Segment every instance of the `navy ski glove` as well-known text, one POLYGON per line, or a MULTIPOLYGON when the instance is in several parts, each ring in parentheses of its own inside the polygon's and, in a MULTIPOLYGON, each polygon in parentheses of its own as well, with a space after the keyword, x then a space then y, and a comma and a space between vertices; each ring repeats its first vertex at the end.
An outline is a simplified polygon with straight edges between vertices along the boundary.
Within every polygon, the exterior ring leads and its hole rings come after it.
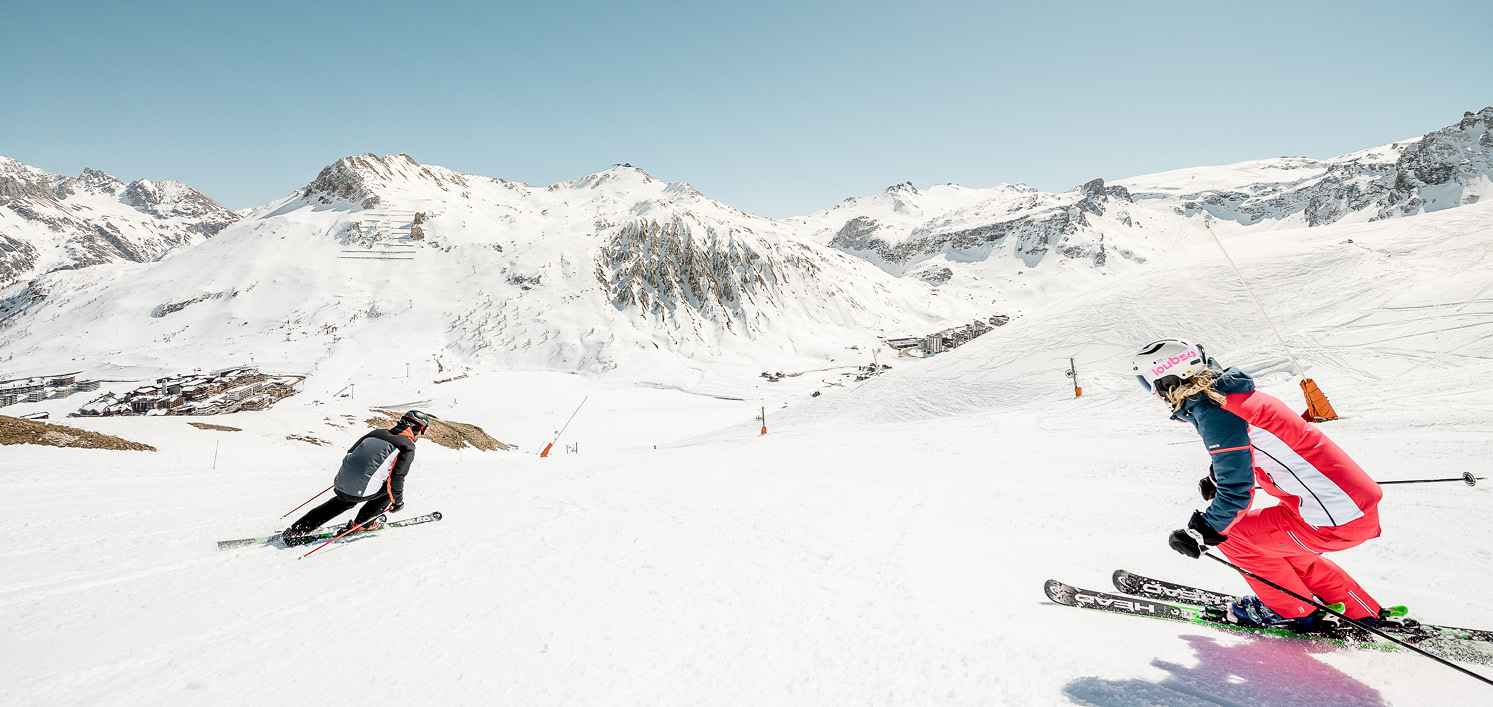
POLYGON ((1195 511, 1190 520, 1187 528, 1173 531, 1169 537, 1169 545, 1175 550, 1180 553, 1196 559, 1210 547, 1219 545, 1226 541, 1227 536, 1217 532, 1207 525, 1200 511, 1195 511))
POLYGON ((1198 483, 1198 487, 1204 501, 1211 502, 1217 493, 1216 477, 1214 473, 1213 467, 1210 463, 1209 475, 1200 479, 1198 483))

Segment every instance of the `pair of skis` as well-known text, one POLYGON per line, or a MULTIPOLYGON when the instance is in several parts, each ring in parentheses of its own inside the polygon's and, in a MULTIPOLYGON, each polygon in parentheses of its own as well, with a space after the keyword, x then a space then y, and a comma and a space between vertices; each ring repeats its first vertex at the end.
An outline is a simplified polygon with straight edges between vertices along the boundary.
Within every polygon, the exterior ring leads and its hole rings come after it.
MULTIPOLYGON (((1377 642, 1370 636, 1358 631, 1346 630, 1333 633, 1299 633, 1281 628, 1250 628, 1208 619, 1204 607, 1223 605, 1233 601, 1237 596, 1143 576, 1118 569, 1111 578, 1119 594, 1083 589, 1050 579, 1044 587, 1047 596, 1058 604, 1110 612, 1185 622, 1233 631, 1284 637, 1301 640, 1324 641, 1357 647, 1390 650, 1401 649, 1394 644, 1377 642)), ((1493 667, 1493 631, 1414 623, 1405 627, 1379 628, 1400 640, 1445 658, 1493 667)))
MULTIPOLYGON (((324 526, 324 527, 287 540, 279 533, 261 537, 220 541, 216 544, 219 550, 258 545, 267 545, 281 547, 293 547, 331 540, 342 534, 343 525, 324 526)), ((377 519, 383 524, 376 528, 348 533, 345 538, 355 538, 389 529, 407 527, 441 520, 442 516, 441 512, 433 512, 428 514, 392 522, 383 522, 387 517, 382 515, 377 519)))

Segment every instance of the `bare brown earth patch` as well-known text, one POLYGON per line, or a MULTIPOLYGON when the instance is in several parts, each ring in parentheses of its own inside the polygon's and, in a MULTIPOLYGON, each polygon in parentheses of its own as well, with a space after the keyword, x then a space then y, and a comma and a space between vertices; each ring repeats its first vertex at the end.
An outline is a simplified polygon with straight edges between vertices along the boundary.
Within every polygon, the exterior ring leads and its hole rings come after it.
POLYGON ((286 436, 287 440, 306 442, 318 446, 323 446, 330 443, 326 441, 311 435, 290 434, 286 436))
POLYGON ((65 426, 5 416, 0 416, 0 445, 30 444, 46 446, 118 450, 157 451, 153 446, 133 442, 109 435, 65 426))
POLYGON ((241 429, 239 428, 228 426, 197 422, 188 422, 187 424, 202 430, 225 431, 233 431, 231 432, 241 431, 241 429))
MULTIPOLYGON (((491 437, 481 428, 474 425, 437 419, 432 417, 430 426, 425 436, 437 444, 454 449, 470 446, 483 451, 510 450, 512 447, 491 437)), ((397 423, 402 414, 380 409, 373 410, 384 418, 370 418, 364 422, 375 428, 387 429, 397 423)))

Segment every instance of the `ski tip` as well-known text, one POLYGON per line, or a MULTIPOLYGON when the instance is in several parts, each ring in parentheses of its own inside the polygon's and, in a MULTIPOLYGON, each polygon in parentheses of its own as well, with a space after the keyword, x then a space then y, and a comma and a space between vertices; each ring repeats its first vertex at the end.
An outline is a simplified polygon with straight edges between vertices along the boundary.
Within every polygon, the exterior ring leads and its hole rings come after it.
POLYGON ((1044 585, 1044 591, 1048 598, 1055 602, 1062 604, 1070 604, 1074 603, 1074 596, 1077 590, 1071 586, 1054 579, 1048 579, 1044 585))
POLYGON ((1132 582, 1133 575, 1127 571, 1122 569, 1118 569, 1113 573, 1112 580, 1116 587, 1123 589, 1128 590, 1132 582))

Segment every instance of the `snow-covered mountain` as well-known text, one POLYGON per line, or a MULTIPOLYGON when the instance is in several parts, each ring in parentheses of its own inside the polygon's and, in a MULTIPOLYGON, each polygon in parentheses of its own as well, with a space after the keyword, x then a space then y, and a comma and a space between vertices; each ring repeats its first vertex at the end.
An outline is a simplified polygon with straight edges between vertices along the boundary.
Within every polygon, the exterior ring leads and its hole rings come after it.
POLYGON ((219 365, 255 358, 309 371, 373 367, 403 373, 405 362, 437 360, 446 365, 600 372, 631 366, 637 377, 676 384, 698 380, 709 356, 713 371, 734 361, 753 375, 764 365, 818 367, 876 343, 877 335, 917 335, 994 313, 939 294, 925 283, 894 278, 856 257, 799 239, 792 228, 711 201, 685 183, 664 183, 628 165, 543 188, 420 164, 406 155, 361 155, 340 160, 290 196, 254 210, 207 242, 173 253, 147 268, 117 268, 106 274, 51 273, 0 307, 0 342, 20 361, 46 361, 62 356, 158 368, 219 365))
POLYGON ((176 247, 195 243, 214 235, 238 219, 237 215, 182 182, 138 180, 127 184, 106 173, 86 168, 78 177, 65 177, 25 165, 7 156, 0 156, 0 288, 53 270, 81 268, 116 261, 150 262, 176 247))
POLYGON ((1155 230, 1165 230, 1171 217, 1135 211, 1127 191, 1096 179, 1062 194, 1048 194, 1023 185, 1001 185, 986 189, 969 189, 952 185, 940 185, 921 192, 909 183, 894 185, 878 195, 849 199, 841 204, 800 219, 789 220, 803 228, 807 237, 869 260, 893 274, 910 275, 941 285, 952 276, 949 264, 984 262, 987 270, 1018 271, 1041 267, 1045 262, 1077 261, 1091 268, 1103 267, 1114 258, 1144 262, 1147 223, 1155 230))
POLYGON ((58 359, 175 369, 261 360, 308 372, 370 367, 389 375, 411 361, 437 361, 437 365, 601 372, 629 367, 635 380, 684 382, 767 367, 805 370, 863 355, 878 336, 918 335, 995 314, 1028 315, 1099 282, 1209 243, 1201 227, 1205 214, 1220 219, 1224 235, 1286 227, 1372 221, 1476 202, 1490 187, 1493 107, 1423 137, 1328 160, 1284 158, 1105 182, 1098 178, 1056 195, 1015 184, 979 189, 944 184, 921 190, 907 183, 800 218, 767 220, 709 199, 684 182, 664 183, 627 164, 544 188, 422 164, 405 155, 347 157, 326 167, 302 189, 265 206, 231 213, 179 183, 121 183, 99 171, 67 179, 6 160, 0 187, 2 233, 19 233, 0 244, 11 280, 0 288, 0 339, 18 372, 58 359), (73 269, 93 262, 153 260, 149 265, 120 262, 79 275, 73 269))
POLYGON ((1231 165, 1185 169, 1120 180, 1116 183, 1128 189, 1136 203, 1170 210, 1183 216, 1207 215, 1246 226, 1261 224, 1271 227, 1319 226, 1339 221, 1362 222, 1435 211, 1473 203, 1493 190, 1493 106, 1477 112, 1467 112, 1459 122, 1416 138, 1324 160, 1293 157, 1243 162, 1231 165))
POLYGON ((1001 185, 981 190, 942 184, 922 191, 905 182, 875 195, 855 198, 805 217, 789 220, 807 238, 866 259, 893 274, 957 288, 996 289, 1012 296, 1016 276, 1063 269, 1063 279, 1071 284, 1172 251, 1199 234, 1203 214, 1241 226, 1286 227, 1323 225, 1341 220, 1367 221, 1439 210, 1473 202, 1493 190, 1493 107, 1467 113, 1457 124, 1408 140, 1325 160, 1289 157, 1175 171, 1106 182, 1096 179, 1059 194, 1044 193, 1023 185, 1001 185))

